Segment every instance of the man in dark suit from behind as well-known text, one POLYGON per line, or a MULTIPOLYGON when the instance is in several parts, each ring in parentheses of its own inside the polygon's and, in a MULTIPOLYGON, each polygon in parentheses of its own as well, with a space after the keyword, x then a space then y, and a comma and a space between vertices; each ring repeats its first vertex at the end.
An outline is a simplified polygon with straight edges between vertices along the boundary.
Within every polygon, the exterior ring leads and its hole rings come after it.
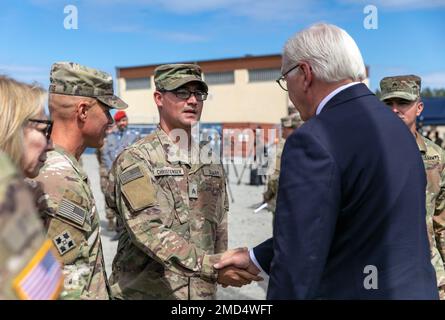
POLYGON ((425 172, 415 141, 404 123, 381 103, 362 81, 367 77, 361 54, 355 42, 344 30, 332 25, 317 24, 299 32, 285 44, 282 62, 282 77, 278 80, 281 87, 289 92, 289 96, 306 123, 288 138, 283 153, 273 237, 249 251, 243 250, 234 251, 234 255, 216 265, 216 269, 229 264, 235 264, 257 274, 261 269, 270 274, 267 299, 437 299, 436 278, 430 259, 425 220, 425 172))

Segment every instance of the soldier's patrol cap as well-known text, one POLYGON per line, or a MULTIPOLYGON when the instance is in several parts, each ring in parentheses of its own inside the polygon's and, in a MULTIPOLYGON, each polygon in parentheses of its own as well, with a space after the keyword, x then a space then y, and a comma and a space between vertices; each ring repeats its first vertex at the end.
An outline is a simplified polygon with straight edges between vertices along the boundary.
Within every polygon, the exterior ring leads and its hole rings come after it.
POLYGON ((50 76, 50 80, 49 93, 78 96, 82 96, 95 98, 110 108, 119 109, 125 109, 129 106, 118 97, 114 95, 113 82, 112 76, 105 72, 75 63, 71 62, 57 62, 52 65, 50 76))
POLYGON ((402 75, 400 76, 395 76, 387 77, 383 78, 380 82, 381 94, 381 101, 388 99, 393 98, 399 98, 404 99, 409 101, 413 101, 417 100, 420 96, 421 84, 421 78, 415 75, 402 75))
POLYGON ((208 93, 208 87, 206 83, 202 80, 202 74, 201 69, 198 65, 194 64, 166 64, 157 67, 154 71, 154 79, 155 85, 157 90, 164 90, 169 91, 174 90, 190 82, 198 82, 203 88, 208 93))
POLYGON ((281 119, 281 123, 282 127, 287 128, 291 128, 295 129, 299 127, 304 123, 299 113, 295 113, 282 118, 281 119))

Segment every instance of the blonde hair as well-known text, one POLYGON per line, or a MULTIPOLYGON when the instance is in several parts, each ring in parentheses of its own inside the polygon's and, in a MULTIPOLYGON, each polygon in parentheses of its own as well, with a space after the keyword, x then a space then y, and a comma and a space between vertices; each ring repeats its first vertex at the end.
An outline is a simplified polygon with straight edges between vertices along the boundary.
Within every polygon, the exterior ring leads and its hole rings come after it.
POLYGON ((15 80, 6 76, 0 75, 0 106, 1 110, 0 123, 0 149, 4 151, 19 168, 23 153, 23 130, 28 120, 40 114, 43 110, 45 95, 45 91, 39 86, 35 84, 29 85, 15 80))

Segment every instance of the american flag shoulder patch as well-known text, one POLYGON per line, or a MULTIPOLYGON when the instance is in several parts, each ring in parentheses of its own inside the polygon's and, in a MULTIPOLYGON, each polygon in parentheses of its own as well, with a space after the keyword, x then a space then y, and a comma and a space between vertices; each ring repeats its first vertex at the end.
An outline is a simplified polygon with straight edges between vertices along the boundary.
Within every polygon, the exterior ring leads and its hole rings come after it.
POLYGON ((63 198, 60 204, 58 209, 57 214, 58 215, 67 219, 81 226, 83 225, 86 217, 86 210, 65 198, 63 198))
POLYGON ((46 240, 42 246, 30 261, 14 280, 12 286, 18 297, 23 300, 54 300, 58 298, 63 286, 63 276, 60 262, 57 259, 53 252, 53 246, 50 240, 46 240))
POLYGON ((139 167, 135 167, 121 174, 120 177, 122 184, 125 184, 132 181, 144 176, 144 175, 139 167))

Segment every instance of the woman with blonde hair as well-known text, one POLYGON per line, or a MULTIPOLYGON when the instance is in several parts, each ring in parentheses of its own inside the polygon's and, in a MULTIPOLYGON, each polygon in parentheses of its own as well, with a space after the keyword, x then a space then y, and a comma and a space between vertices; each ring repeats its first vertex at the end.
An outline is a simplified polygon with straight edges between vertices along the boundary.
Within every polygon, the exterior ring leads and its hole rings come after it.
POLYGON ((37 176, 39 170, 46 158, 45 153, 53 147, 50 138, 52 126, 52 122, 46 118, 44 111, 44 107, 45 92, 40 86, 25 84, 4 76, 0 76, 0 104, 2 116, 0 118, 0 149, 5 152, 26 177, 31 178, 37 176))
POLYGON ((0 300, 9 299, 45 300, 58 298, 63 282, 61 267, 55 256, 52 241, 46 239, 43 225, 38 216, 34 201, 28 186, 22 178, 26 177, 33 178, 37 175, 46 158, 46 152, 52 148, 50 138, 52 122, 45 117, 43 105, 45 95, 44 90, 37 86, 25 84, 4 76, 0 76, 0 230, 0 250, 2 258, 0 262, 0 300))

